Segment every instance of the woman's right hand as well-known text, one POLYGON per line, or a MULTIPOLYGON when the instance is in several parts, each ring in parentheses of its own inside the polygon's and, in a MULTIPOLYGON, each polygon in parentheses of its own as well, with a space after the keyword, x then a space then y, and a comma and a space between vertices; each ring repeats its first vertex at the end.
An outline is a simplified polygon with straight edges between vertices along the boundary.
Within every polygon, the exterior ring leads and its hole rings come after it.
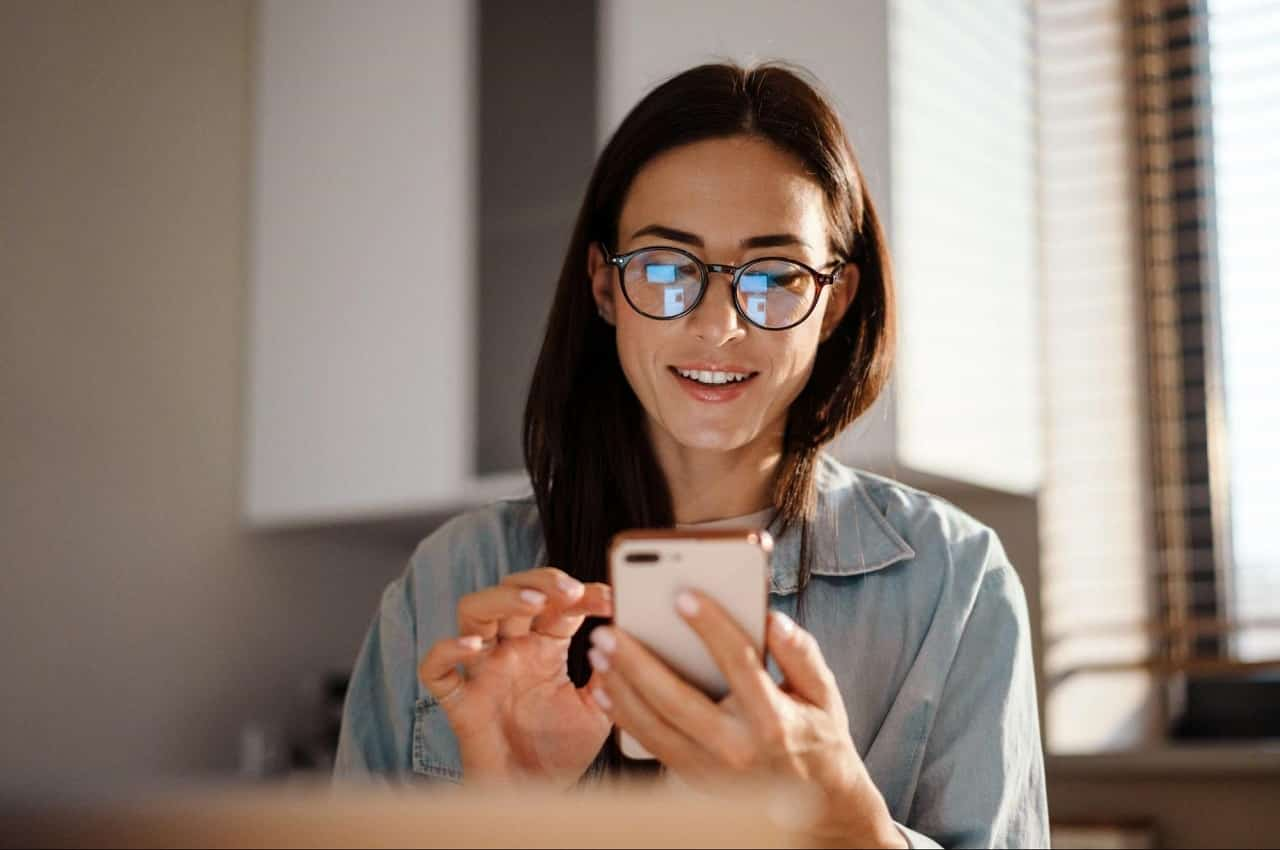
POLYGON ((444 711, 458 741, 464 778, 468 781, 544 780, 566 787, 577 781, 591 763, 610 732, 611 722, 589 693, 596 677, 581 689, 574 686, 567 673, 567 658, 570 640, 587 616, 612 617, 612 594, 607 584, 582 584, 557 568, 545 567, 509 575, 498 585, 463 596, 456 609, 460 636, 439 641, 422 657, 418 678, 444 711))

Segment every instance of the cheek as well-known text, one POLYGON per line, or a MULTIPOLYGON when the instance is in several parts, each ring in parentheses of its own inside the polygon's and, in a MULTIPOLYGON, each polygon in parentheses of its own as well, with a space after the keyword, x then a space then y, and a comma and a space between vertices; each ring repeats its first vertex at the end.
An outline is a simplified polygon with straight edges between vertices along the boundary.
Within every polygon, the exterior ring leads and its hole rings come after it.
POLYGON ((806 328, 803 332, 787 340, 787 345, 772 358, 777 370, 775 384, 780 402, 787 405, 800 393, 807 382, 816 361, 818 339, 817 335, 806 328))
POLYGON ((643 399, 648 393, 648 379, 646 375, 646 365, 653 360, 652 349, 658 342, 645 332, 646 328, 642 325, 637 325, 635 319, 643 317, 629 316, 619 316, 616 326, 616 335, 618 355, 624 373, 633 390, 643 399))

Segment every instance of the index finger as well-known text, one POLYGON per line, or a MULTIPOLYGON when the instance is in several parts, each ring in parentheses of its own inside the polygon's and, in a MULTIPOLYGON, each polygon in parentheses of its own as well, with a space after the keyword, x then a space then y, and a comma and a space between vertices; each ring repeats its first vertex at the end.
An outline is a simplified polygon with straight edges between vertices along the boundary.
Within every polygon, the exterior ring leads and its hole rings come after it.
POLYGON ((468 594, 459 600, 456 607, 458 627, 461 634, 477 634, 487 641, 497 637, 502 621, 515 618, 526 618, 531 619, 543 610, 547 602, 546 595, 532 588, 521 588, 509 585, 497 585, 468 594))
POLYGON ((538 590, 546 595, 555 607, 565 608, 581 599, 585 590, 584 584, 564 571, 554 567, 546 566, 510 573, 502 579, 501 584, 538 590))
POLYGON ((752 721, 765 722, 776 716, 776 698, 780 693, 766 671, 761 653, 744 630, 721 606, 708 596, 695 590, 685 590, 677 595, 676 606, 679 613, 700 638, 728 682, 732 692, 738 696, 752 721))

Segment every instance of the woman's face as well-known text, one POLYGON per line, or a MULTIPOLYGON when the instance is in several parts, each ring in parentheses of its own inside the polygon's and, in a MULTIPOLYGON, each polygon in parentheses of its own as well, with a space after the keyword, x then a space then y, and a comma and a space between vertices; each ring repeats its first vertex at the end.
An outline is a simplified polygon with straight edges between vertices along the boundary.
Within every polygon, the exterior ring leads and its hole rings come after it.
MULTIPOLYGON (((687 449, 730 451, 762 439, 779 440, 785 427, 787 409, 803 388, 811 372, 819 343, 838 324, 857 284, 857 268, 847 266, 838 287, 822 287, 814 312, 800 325, 781 331, 764 330, 747 322, 734 308, 730 275, 711 272, 706 294, 695 310, 677 319, 660 321, 638 314, 623 298, 616 270, 608 264, 597 246, 592 246, 588 262, 595 299, 606 320, 615 325, 618 351, 624 373, 646 411, 654 440, 670 440, 687 449), (718 371, 750 376, 741 382, 709 386, 681 375, 679 370, 718 371)), ((684 249, 705 262, 738 265, 757 257, 784 256, 826 273, 837 258, 831 253, 824 196, 818 184, 805 174, 799 161, 765 141, 747 136, 701 141, 671 150, 649 162, 634 179, 619 217, 617 254, 663 244, 684 249), (747 239, 770 236, 769 244, 743 248, 747 239)))

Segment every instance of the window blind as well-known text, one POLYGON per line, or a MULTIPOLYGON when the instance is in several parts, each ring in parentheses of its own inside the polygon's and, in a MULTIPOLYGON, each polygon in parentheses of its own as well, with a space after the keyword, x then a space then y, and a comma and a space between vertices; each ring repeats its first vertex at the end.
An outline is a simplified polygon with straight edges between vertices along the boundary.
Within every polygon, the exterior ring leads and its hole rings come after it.
POLYGON ((1046 743, 1053 752, 1080 752, 1131 745, 1142 739, 1152 724, 1152 675, 1141 666, 1154 650, 1144 626, 1154 613, 1149 576, 1154 562, 1150 524, 1152 491, 1149 473, 1142 299, 1138 281, 1133 137, 1124 3, 1113 0, 1044 0, 1036 8, 1040 237, 1046 414, 1045 419, 1046 469, 1040 504, 1046 743))

